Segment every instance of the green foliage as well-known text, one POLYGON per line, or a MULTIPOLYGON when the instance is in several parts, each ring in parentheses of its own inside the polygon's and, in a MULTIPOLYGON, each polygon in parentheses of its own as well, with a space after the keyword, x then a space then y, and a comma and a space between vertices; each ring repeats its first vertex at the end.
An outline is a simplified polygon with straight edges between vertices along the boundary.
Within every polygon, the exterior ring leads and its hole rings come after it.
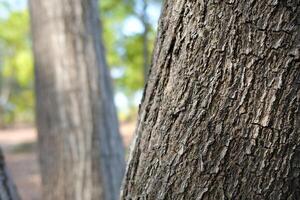
POLYGON ((7 124, 18 121, 21 122, 32 122, 33 120, 34 97, 33 86, 33 60, 30 46, 29 33, 29 18, 28 11, 24 10, 25 11, 14 11, 10 12, 9 16, 0 19, 0 67, 0 75, 1 79, 0 86, 0 100, 3 102, 0 105, 0 124, 7 124))
MULTIPOLYGON (((129 0, 125 1, 121 0, 102 0, 100 8, 101 12, 101 17, 103 24, 104 39, 107 52, 107 58, 109 66, 113 69, 119 70, 123 75, 119 77, 115 77, 115 85, 117 91, 121 91, 127 95, 130 100, 136 92, 142 90, 144 85, 144 73, 143 66, 144 68, 143 47, 143 32, 127 34, 123 32, 122 27, 126 25, 125 21, 132 17, 140 21, 140 14, 136 10, 137 4, 142 2, 135 0, 129 0)), ((155 34, 154 27, 150 23, 150 29, 148 34, 149 40, 148 42, 149 52, 152 52, 155 34)), ((156 3, 161 1, 159 0, 152 0, 148 3, 155 2, 156 3)))
MULTIPOLYGON (((21 10, 14 10, 13 1, 5 0, 0 0, 0 125, 16 122, 33 122, 34 116, 34 86, 33 59, 31 49, 31 43, 29 33, 29 15, 27 9, 21 10)), ((102 23, 103 38, 105 43, 107 60, 111 70, 117 72, 118 76, 114 76, 115 87, 116 91, 127 95, 129 103, 128 108, 131 111, 126 114, 131 116, 136 112, 135 95, 139 91, 141 91, 144 85, 143 56, 143 30, 136 32, 133 31, 129 34, 123 31, 127 21, 131 18, 138 19, 141 23, 141 13, 140 9, 142 0, 101 0, 100 11, 100 15, 102 23)), ((150 24, 149 41, 149 52, 152 52, 155 33, 153 24, 150 24)), ((149 4, 159 2, 162 0, 148 0, 149 4)), ((124 112, 119 115, 124 117, 124 112)))

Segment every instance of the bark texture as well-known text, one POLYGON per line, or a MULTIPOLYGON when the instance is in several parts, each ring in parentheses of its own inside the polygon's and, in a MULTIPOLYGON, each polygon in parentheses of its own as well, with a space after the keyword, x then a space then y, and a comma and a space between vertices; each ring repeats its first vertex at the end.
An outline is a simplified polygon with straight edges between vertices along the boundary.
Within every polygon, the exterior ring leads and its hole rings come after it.
POLYGON ((4 156, 1 149, 0 150, 0 200, 20 200, 17 190, 6 167, 5 162, 4 156))
POLYGON ((131 155, 122 192, 122 199, 149 199, 153 200, 166 199, 195 199, 200 200, 233 199, 266 200, 288 199, 293 200, 300 199, 300 90, 300 4, 299 0, 192 0, 166 0, 159 24, 159 29, 149 78, 140 110, 135 143, 131 155))
POLYGON ((35 59, 35 64, 37 107, 37 121, 39 136, 39 144, 44 200, 86 200, 97 199, 114 200, 118 199, 121 182, 125 168, 123 147, 118 129, 118 125, 114 103, 111 82, 104 54, 104 49, 102 44, 97 0, 31 0, 30 5, 33 39, 35 59))

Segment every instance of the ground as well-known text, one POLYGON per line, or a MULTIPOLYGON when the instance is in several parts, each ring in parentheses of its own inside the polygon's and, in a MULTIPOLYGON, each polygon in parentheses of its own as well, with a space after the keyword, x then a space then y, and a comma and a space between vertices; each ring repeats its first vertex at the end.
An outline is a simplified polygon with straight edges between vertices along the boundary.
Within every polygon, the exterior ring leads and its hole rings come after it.
MULTIPOLYGON (((21 128, 13 128, 4 130, 0 130, 0 144, 4 151, 5 156, 7 165, 17 187, 22 200, 41 200, 41 182, 38 164, 37 159, 37 153, 36 144, 37 136, 35 128, 31 127, 23 127, 21 128)), ((121 123, 121 132, 125 146, 128 147, 130 144, 134 130, 135 124, 133 123, 121 123)))

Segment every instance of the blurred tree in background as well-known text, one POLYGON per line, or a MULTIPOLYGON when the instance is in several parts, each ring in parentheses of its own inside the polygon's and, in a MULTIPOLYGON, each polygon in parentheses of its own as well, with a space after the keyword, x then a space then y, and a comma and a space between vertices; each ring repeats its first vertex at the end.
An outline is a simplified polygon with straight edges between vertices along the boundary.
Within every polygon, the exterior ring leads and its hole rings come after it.
POLYGON ((147 74, 156 33, 156 28, 161 6, 162 0, 114 0, 110 1, 106 0, 102 0, 100 7, 104 29, 104 42, 106 43, 108 63, 111 68, 112 75, 115 81, 116 99, 116 103, 121 113, 119 113, 121 120, 125 118, 135 118, 138 103, 141 97, 142 91, 147 74), (117 98, 122 95, 126 95, 126 99, 122 98, 117 98))
MULTIPOLYGON (((149 64, 154 42, 157 20, 160 12, 161 0, 102 0, 100 5, 100 13, 104 32, 103 36, 106 49, 107 58, 115 84, 116 98, 115 98, 121 120, 129 118, 135 117, 137 105, 141 96, 147 69, 145 69, 149 64)), ((34 118, 34 93, 33 62, 31 50, 31 45, 27 4, 26 0, 0 0, 0 127, 17 123, 32 123, 34 118)))
MULTIPOLYGON (((27 10, 22 10, 20 11, 9 11, 8 16, 2 15, 0 16, 0 126, 6 125, 16 121, 21 122, 33 122, 34 111, 33 72, 33 66, 29 35, 29 19, 27 10)), ((3 15, 3 10, 9 10, 11 5, 5 4, 2 0, 0 10, 3 15)))

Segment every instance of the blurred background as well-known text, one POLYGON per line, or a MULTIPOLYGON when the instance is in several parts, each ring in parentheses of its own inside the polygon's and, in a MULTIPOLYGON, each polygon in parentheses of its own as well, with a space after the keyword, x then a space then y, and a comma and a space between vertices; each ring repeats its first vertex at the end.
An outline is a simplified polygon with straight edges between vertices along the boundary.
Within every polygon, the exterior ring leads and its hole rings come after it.
MULTIPOLYGON (((0 145, 3 149, 6 157, 6 161, 9 169, 17 186, 22 199, 28 200, 41 199, 40 188, 40 178, 37 160, 36 147, 35 110, 34 77, 33 58, 31 47, 29 16, 28 8, 26 0, 0 0, 0 145)), ((146 80, 156 33, 157 24, 161 8, 161 0, 101 0, 99 7, 103 30, 103 34, 106 51, 106 55, 114 83, 115 99, 115 103, 118 109, 121 133, 126 147, 130 144, 131 139, 135 126, 138 105, 141 99, 145 80, 146 80)))

